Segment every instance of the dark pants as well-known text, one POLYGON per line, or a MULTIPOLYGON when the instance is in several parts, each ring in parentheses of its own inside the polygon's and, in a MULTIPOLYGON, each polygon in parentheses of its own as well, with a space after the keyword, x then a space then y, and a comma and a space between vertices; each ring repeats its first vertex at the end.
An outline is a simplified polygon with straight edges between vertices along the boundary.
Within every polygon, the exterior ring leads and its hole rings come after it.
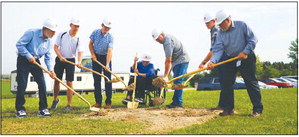
MULTIPOLYGON (((40 68, 36 65, 29 62, 26 58, 27 57, 21 56, 19 55, 17 59, 17 82, 18 86, 17 87, 17 91, 16 98, 15 107, 17 111, 24 110, 26 110, 24 106, 25 102, 25 96, 24 98, 26 88, 27 86, 29 72, 33 75, 34 79, 38 85, 39 93, 39 110, 42 110, 47 108, 48 107, 47 103, 46 92, 46 86, 42 69, 40 68)), ((40 62, 37 58, 36 63, 37 61, 40 65, 40 62)))
MULTIPOLYGON (((253 111, 262 113, 263 109, 263 107, 261 99, 261 95, 259 86, 258 81, 255 75, 256 71, 256 58, 255 54, 252 52, 248 55, 248 59, 242 60, 241 65, 242 66, 236 67, 236 62, 238 61, 234 61, 224 64, 223 67, 223 88, 222 86, 224 97, 223 99, 224 103, 224 109, 228 111, 232 111, 234 108, 234 91, 233 86, 235 82, 236 76, 238 71, 240 71, 246 85, 247 89, 251 102, 253 105, 253 111)), ((224 60, 231 58, 232 57, 228 57, 224 60)))
MULTIPOLYGON (((145 90, 150 89, 151 86, 152 88, 152 82, 153 78, 152 77, 148 78, 143 78, 145 77, 139 78, 137 76, 136 81, 136 88, 135 97, 138 98, 143 98, 144 100, 145 94, 145 90)), ((134 82, 134 77, 131 77, 128 84, 129 85, 134 82)), ((132 91, 128 91, 128 92, 127 96, 131 96, 132 98, 132 91)))
MULTIPOLYGON (((223 72, 224 74, 223 69, 223 65, 221 65, 216 68, 218 70, 218 74, 219 78, 220 87, 223 87, 222 82, 223 84, 223 72)), ((224 107, 224 103, 223 99, 224 97, 224 93, 222 89, 223 88, 221 88, 219 100, 218 105, 218 107, 222 107, 223 108, 224 107)), ((225 52, 220 60, 220 63, 222 60, 223 62, 226 54, 225 52)))
MULTIPOLYGON (((95 92, 94 90, 95 100, 97 104, 102 104, 101 83, 101 76, 98 75, 93 73, 94 82, 95 92)), ((105 88, 106 98, 105 102, 106 104, 110 104, 113 102, 111 101, 112 95, 112 83, 106 83, 107 80, 105 78, 105 88)), ((104 75, 111 79, 111 73, 110 73, 100 66, 100 65, 93 61, 92 64, 92 66, 93 70, 98 71, 96 72, 102 73, 102 71, 104 71, 104 75)), ((97 55, 97 60, 102 64, 106 66, 106 55, 97 55)), ((112 68, 111 61, 109 65, 111 72, 112 70, 112 68)))

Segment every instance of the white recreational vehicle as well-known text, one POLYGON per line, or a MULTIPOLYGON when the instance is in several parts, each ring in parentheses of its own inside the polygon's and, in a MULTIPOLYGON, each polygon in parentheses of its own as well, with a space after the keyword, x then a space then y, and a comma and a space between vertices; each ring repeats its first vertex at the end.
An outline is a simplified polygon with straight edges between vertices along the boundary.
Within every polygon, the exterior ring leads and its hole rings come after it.
MULTIPOLYGON (((93 77, 91 72, 75 72, 74 78, 73 85, 74 90, 78 92, 93 92, 94 90, 94 85, 93 77)), ((28 94, 34 94, 39 91, 38 90, 38 86, 37 84, 34 80, 33 76, 29 73, 27 87, 25 93, 28 94)), ((53 94, 54 82, 54 80, 45 72, 44 71, 44 76, 46 84, 47 94, 53 94)), ((17 75, 16 71, 12 71, 11 74, 11 92, 15 94, 17 91, 17 84, 16 77, 17 75)), ((121 90, 125 87, 122 82, 118 82, 116 83, 112 83, 112 88, 113 92, 119 92, 124 90, 121 90)), ((130 77, 130 73, 116 73, 116 75, 123 79, 123 81, 127 84, 129 81, 130 77)), ((67 88, 62 85, 60 87, 60 92, 66 92, 67 88)), ((104 89, 105 85, 104 86, 105 82, 103 76, 102 79, 102 89, 104 89)), ((62 80, 62 81, 66 83, 65 77, 64 73, 62 80)), ((111 78, 114 78, 113 74, 111 78)))

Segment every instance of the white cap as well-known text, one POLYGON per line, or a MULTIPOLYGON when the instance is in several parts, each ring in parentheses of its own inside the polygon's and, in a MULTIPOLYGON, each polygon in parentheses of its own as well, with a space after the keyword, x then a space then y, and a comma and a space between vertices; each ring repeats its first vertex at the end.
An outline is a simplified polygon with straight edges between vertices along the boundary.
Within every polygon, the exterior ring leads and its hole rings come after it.
POLYGON ((74 17, 73 17, 70 22, 70 23, 74 25, 78 25, 79 27, 80 23, 80 20, 78 18, 74 17))
POLYGON ((153 28, 152 35, 153 39, 156 40, 159 36, 159 35, 163 33, 163 31, 157 28, 155 28, 154 30, 153 28))
POLYGON ((103 25, 109 28, 111 28, 112 27, 111 22, 112 21, 108 18, 103 19, 103 22, 101 23, 105 24, 103 25))
POLYGON ((151 61, 151 56, 149 54, 145 53, 144 53, 141 58, 142 61, 151 61))
POLYGON ((53 31, 56 31, 57 27, 57 25, 56 21, 50 18, 46 19, 43 23, 43 27, 45 27, 53 31))
POLYGON ((219 25, 226 19, 230 17, 230 15, 227 11, 223 9, 223 10, 218 11, 216 15, 216 24, 219 25))
POLYGON ((206 13, 204 16, 204 22, 206 23, 214 19, 215 19, 213 15, 210 13, 206 13))

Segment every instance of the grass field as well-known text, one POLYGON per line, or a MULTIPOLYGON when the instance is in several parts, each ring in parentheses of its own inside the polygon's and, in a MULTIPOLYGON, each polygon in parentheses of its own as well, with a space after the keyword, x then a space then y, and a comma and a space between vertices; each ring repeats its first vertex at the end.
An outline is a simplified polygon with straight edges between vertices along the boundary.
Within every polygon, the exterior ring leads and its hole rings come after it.
MULTIPOLYGON (((235 109, 238 113, 232 117, 218 117, 203 124, 198 124, 175 130, 167 131, 166 134, 244 134, 279 135, 283 134, 292 135, 298 134, 298 93, 297 88, 291 88, 287 89, 268 89, 262 90, 262 96, 264 108, 263 116, 255 118, 246 116, 251 113, 252 106, 246 90, 235 90, 235 109)), ((73 104, 74 109, 70 112, 65 112, 64 109, 66 102, 66 96, 60 96, 61 101, 57 110, 51 111, 54 116, 47 118, 41 118, 37 117, 38 102, 38 98, 26 98, 26 102, 25 106, 28 117, 21 119, 15 118, 14 98, 8 98, 2 99, 2 134, 79 134, 83 135, 88 134, 130 134, 145 130, 143 123, 131 121, 112 121, 100 119, 96 119, 78 120, 78 119, 82 114, 90 112, 87 106, 74 95, 73 104)), ((200 91, 191 90, 187 91, 184 91, 184 101, 185 107, 192 108, 207 108, 215 107, 219 98, 219 91, 200 91)), ((113 107, 127 107, 121 104, 121 100, 125 95, 124 93, 113 94, 113 107)), ((11 96, 9 90, 9 82, 3 82, 2 93, 3 96, 11 96)), ((93 104, 94 102, 94 98, 93 93, 89 95, 82 95, 93 104)), ((166 103, 161 107, 165 107, 166 104, 170 103, 173 92, 168 92, 166 103)), ((51 105, 53 97, 48 97, 48 104, 51 105)), ((152 135, 157 133, 148 133, 152 135)))

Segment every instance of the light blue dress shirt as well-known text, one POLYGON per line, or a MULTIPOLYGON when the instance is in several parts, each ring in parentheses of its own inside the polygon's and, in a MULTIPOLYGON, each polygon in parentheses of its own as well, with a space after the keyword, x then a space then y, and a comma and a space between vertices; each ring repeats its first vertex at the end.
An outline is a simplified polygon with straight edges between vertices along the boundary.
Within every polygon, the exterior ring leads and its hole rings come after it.
POLYGON ((94 30, 90 36, 91 37, 89 37, 92 42, 93 40, 93 45, 95 53, 101 55, 107 55, 108 48, 113 48, 113 36, 109 33, 107 33, 103 35, 101 31, 101 29, 96 29, 98 30, 94 30))
POLYGON ((224 52, 229 56, 231 57, 235 57, 239 55, 239 53, 243 52, 247 54, 247 55, 254 50, 257 42, 258 41, 256 37, 252 31, 247 25, 245 22, 241 21, 232 21, 232 27, 227 31, 222 31, 221 29, 216 37, 216 40, 212 48, 213 54, 213 55, 210 61, 214 63, 218 63, 220 59, 224 52))
POLYGON ((25 56, 28 60, 33 57, 37 59, 41 58, 44 54, 45 55, 44 60, 47 67, 49 71, 53 71, 53 66, 51 60, 52 62, 51 53, 51 49, 54 47, 50 38, 42 39, 43 35, 42 29, 29 29, 29 30, 25 32, 25 33, 19 40, 16 45, 18 52, 21 56, 25 56))

